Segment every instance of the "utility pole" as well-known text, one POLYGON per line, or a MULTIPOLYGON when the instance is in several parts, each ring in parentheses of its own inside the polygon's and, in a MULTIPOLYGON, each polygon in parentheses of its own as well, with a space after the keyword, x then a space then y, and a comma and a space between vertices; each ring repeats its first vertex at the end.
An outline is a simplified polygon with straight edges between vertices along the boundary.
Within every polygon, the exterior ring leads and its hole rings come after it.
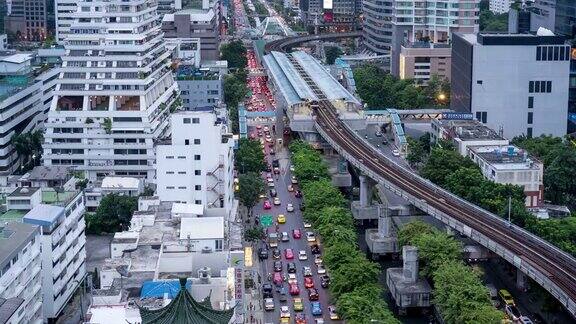
POLYGON ((509 196, 508 201, 508 221, 510 227, 511 225, 511 196, 509 196))

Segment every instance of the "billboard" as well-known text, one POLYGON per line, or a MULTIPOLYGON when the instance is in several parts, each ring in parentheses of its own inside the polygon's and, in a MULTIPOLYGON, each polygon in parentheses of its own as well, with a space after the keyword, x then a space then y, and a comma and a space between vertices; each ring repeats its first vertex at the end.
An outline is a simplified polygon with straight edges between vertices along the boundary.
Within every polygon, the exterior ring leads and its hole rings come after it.
POLYGON ((461 113, 449 112, 445 112, 447 113, 442 113, 442 119, 451 120, 472 120, 473 118, 473 114, 471 113, 461 113))

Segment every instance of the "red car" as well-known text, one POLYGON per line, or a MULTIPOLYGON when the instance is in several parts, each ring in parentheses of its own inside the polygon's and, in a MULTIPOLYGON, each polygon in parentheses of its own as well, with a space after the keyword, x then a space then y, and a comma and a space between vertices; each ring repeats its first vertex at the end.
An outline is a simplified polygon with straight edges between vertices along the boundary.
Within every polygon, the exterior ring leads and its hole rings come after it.
POLYGON ((300 291, 298 285, 294 283, 291 283, 289 287, 289 292, 292 296, 297 295, 299 295, 300 291))
POLYGON ((292 235, 293 233, 293 238, 296 239, 300 239, 301 237, 301 231, 298 229, 294 229, 292 235))
POLYGON ((306 277, 305 276, 304 281, 305 288, 314 288, 314 284, 313 279, 312 277, 306 277))
POLYGON ((271 205, 270 201, 266 200, 263 203, 263 208, 266 210, 268 210, 272 208, 271 205))
POLYGON ((275 272, 273 275, 273 282, 275 285, 279 285, 281 286, 283 282, 283 277, 281 272, 275 272))
POLYGON ((285 252, 285 258, 288 260, 294 259, 294 257, 293 250, 291 249, 286 249, 285 252))

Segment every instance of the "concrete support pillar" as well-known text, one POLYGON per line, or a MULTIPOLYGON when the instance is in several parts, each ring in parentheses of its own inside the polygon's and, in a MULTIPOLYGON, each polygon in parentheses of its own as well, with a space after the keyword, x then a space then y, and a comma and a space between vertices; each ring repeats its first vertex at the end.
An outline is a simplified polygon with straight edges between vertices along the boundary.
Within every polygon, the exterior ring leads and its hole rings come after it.
POLYGON ((359 176, 360 184, 360 203, 361 207, 368 207, 369 203, 369 197, 370 193, 369 186, 369 180, 366 176, 362 175, 359 176))
POLYGON ((403 256, 403 275, 407 283, 415 283, 418 278, 418 248, 414 246, 403 246, 402 254, 403 256))
POLYGON ((516 269, 516 288, 522 291, 526 291, 528 287, 527 286, 527 281, 526 276, 520 269, 516 269))
POLYGON ((383 237, 390 237, 391 235, 390 231, 391 223, 391 219, 388 215, 387 210, 380 207, 378 207, 378 212, 379 216, 378 221, 378 233, 383 237))

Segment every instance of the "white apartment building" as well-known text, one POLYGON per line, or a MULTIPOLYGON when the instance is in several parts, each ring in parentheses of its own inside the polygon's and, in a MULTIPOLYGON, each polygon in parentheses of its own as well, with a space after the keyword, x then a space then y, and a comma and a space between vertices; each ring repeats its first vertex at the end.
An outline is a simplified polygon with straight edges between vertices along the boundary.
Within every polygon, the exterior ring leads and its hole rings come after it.
POLYGON ((67 192, 58 192, 46 190, 42 192, 42 204, 37 205, 24 216, 22 221, 27 224, 41 226, 41 235, 39 239, 41 247, 42 285, 42 307, 45 320, 56 318, 73 295, 74 291, 84 279, 86 272, 85 266, 86 254, 85 246, 86 242, 84 212, 85 211, 83 194, 79 191, 67 192))
POLYGON ((7 176, 19 167, 20 160, 11 142, 11 136, 32 131, 39 128, 46 117, 46 113, 49 108, 59 71, 59 68, 47 68, 35 66, 32 62, 34 58, 33 53, 11 53, 0 57, 0 182, 5 184, 7 176))
POLYGON ((496 14, 499 14, 506 13, 510 10, 510 5, 514 3, 516 1, 514 0, 490 0, 489 3, 489 10, 496 14))
POLYGON ((64 45, 65 40, 67 36, 70 32, 70 28, 75 19, 74 17, 77 10, 77 4, 80 2, 76 0, 54 0, 55 22, 55 33, 56 31, 55 39, 59 44, 64 45))
POLYGON ((28 323, 38 324, 43 322, 42 311, 41 248, 40 249, 41 236, 40 227, 19 222, 11 222, 0 225, 0 322, 10 324, 28 323))
POLYGON ((94 183, 83 191, 86 199, 85 204, 87 211, 96 211, 103 197, 109 194, 115 194, 125 196, 136 197, 143 193, 144 189, 144 184, 142 178, 126 177, 113 177, 109 176, 104 178, 101 182, 94 183))
POLYGON ((161 201, 170 201, 203 205, 206 209, 206 215, 215 212, 220 216, 228 217, 232 209, 233 203, 233 140, 225 124, 215 114, 213 110, 184 111, 172 114, 171 119, 172 138, 170 145, 157 145, 157 194, 161 201))
POLYGON ((453 142, 458 153, 463 156, 468 156, 469 147, 476 146, 505 146, 509 144, 509 140, 505 139, 495 131, 476 120, 474 120, 470 114, 470 119, 449 119, 450 113, 443 115, 443 119, 432 119, 431 124, 432 131, 430 133, 432 143, 436 143, 440 140, 447 140, 453 142))
POLYGON ((523 135, 530 137, 544 135, 562 136, 566 135, 569 93, 570 55, 570 46, 564 44, 564 38, 544 33, 538 34, 457 34, 453 37, 452 52, 452 72, 451 107, 454 111, 472 113, 475 118, 508 138, 523 135))
POLYGON ((73 14, 74 19, 64 43, 66 50, 54 97, 52 101, 46 125, 44 152, 44 165, 72 165, 79 171, 84 171, 89 180, 101 179, 109 175, 144 177, 153 182, 155 175, 154 141, 165 134, 167 129, 169 112, 178 108, 175 100, 178 93, 170 68, 170 54, 163 41, 154 0, 142 0, 132 1, 114 0, 99 2, 85 0, 77 3, 77 9, 73 14))
POLYGON ((517 185, 523 187, 526 196, 525 201, 526 207, 532 208, 540 206, 543 202, 543 164, 528 155, 528 153, 512 145, 506 146, 470 146, 468 152, 468 156, 479 166, 484 177, 496 183, 517 185))

